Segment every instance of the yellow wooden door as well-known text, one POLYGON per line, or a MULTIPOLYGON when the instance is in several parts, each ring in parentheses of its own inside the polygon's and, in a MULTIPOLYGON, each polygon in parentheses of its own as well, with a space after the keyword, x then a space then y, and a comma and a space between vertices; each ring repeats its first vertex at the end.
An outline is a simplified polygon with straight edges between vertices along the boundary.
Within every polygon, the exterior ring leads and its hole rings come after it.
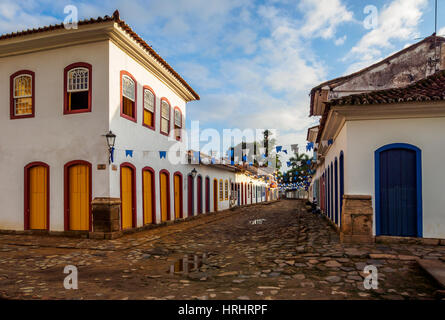
POLYGON ((47 205, 48 189, 47 172, 47 168, 43 166, 34 166, 29 171, 29 225, 30 229, 47 229, 47 205))
POLYGON ((89 177, 90 173, 87 165, 80 164, 71 166, 69 170, 69 194, 70 230, 89 230, 89 219, 90 205, 89 201, 90 195, 89 177))
POLYGON ((152 172, 148 171, 143 171, 143 179, 144 187, 143 185, 144 193, 144 224, 151 224, 153 221, 152 217, 153 215, 153 200, 152 196, 153 192, 152 187, 152 182, 153 176, 152 172))
POLYGON ((181 193, 180 184, 180 176, 176 175, 174 177, 174 190, 175 208, 175 217, 176 219, 180 218, 180 206, 181 196, 180 191, 181 193))
POLYGON ((168 183, 167 178, 168 180, 167 174, 163 173, 162 173, 160 177, 160 182, 161 202, 161 221, 167 221, 168 217, 168 183))
POLYGON ((122 228, 125 229, 132 228, 133 224, 133 192, 132 170, 127 167, 122 167, 121 180, 122 178, 121 202, 122 200, 122 228))

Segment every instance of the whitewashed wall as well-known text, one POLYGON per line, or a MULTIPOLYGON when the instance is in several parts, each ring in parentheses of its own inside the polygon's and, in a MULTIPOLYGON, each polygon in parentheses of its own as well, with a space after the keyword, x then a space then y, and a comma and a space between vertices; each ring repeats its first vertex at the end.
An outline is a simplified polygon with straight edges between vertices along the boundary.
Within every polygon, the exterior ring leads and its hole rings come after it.
POLYGON ((442 169, 445 162, 445 118, 419 118, 415 119, 376 120, 358 121, 352 121, 347 123, 348 130, 347 147, 349 151, 345 159, 345 194, 361 194, 372 195, 374 212, 375 214, 375 200, 374 151, 385 145, 395 143, 405 143, 414 145, 422 150, 422 187, 423 209, 423 238, 445 238, 445 199, 444 195, 445 185, 445 170, 442 169))
MULTIPOLYGON (((142 169, 147 166, 151 167, 155 172, 156 221, 161 221, 160 204, 160 188, 159 171, 166 169, 170 174, 170 206, 172 216, 174 207, 173 176, 176 171, 180 171, 183 175, 183 206, 184 214, 187 214, 187 202, 186 177, 191 169, 187 166, 174 164, 168 160, 169 154, 166 158, 160 159, 159 151, 169 151, 170 146, 177 141, 160 133, 160 100, 163 96, 168 99, 171 105, 170 115, 171 123, 170 128, 173 128, 174 112, 174 107, 179 107, 182 112, 184 126, 186 122, 186 102, 150 72, 110 41, 109 46, 109 89, 110 112, 109 116, 110 128, 116 135, 116 151, 115 164, 119 167, 121 163, 128 162, 136 167, 136 182, 137 226, 143 226, 142 187, 142 169), (120 70, 128 71, 137 81, 137 123, 124 118, 120 116, 120 70), (143 126, 143 85, 151 87, 155 93, 155 131, 143 126), (133 157, 125 157, 125 149, 134 150, 133 157), (150 151, 146 157, 142 151, 150 151)), ((109 169, 110 177, 110 196, 120 198, 120 170, 114 171, 109 169)))
POLYGON ((50 167, 50 230, 60 231, 64 229, 64 165, 71 160, 86 160, 92 164, 92 196, 108 196, 109 192, 104 186, 108 185, 108 171, 97 171, 97 164, 107 163, 107 150, 105 138, 101 135, 106 133, 108 128, 108 54, 108 41, 81 45, 2 58, 0 64, 0 201, 0 229, 24 230, 24 168, 29 162, 40 161, 47 163, 50 167), (84 62, 92 64, 92 113, 86 113, 63 115, 64 104, 63 97, 64 67, 77 62, 84 62), (35 72, 35 118, 30 118, 10 120, 10 75, 24 68, 35 72))

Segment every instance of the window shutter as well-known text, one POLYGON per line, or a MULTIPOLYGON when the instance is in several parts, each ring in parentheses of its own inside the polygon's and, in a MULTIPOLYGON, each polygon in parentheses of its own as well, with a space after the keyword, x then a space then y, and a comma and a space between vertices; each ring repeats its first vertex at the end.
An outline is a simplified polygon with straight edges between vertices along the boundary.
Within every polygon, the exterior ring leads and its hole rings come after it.
POLYGON ((16 77, 14 81, 14 98, 17 98, 28 97, 32 96, 32 77, 28 75, 22 75, 17 77, 16 77))
POLYGON ((162 107, 161 116, 167 120, 171 119, 170 118, 169 111, 169 106, 167 102, 163 101, 162 102, 162 107))
POLYGON ((127 98, 134 102, 135 100, 135 84, 133 80, 129 77, 125 75, 123 75, 122 80, 122 95, 127 98))
POLYGON ((68 73, 68 78, 67 91, 69 92, 73 92, 88 91, 89 87, 89 73, 88 69, 84 68, 73 68, 75 69, 71 69, 68 73))
POLYGON ((176 109, 175 112, 175 126, 180 127, 182 127, 182 121, 181 112, 180 111, 176 109))
POLYGON ((145 89, 144 92, 144 108, 149 111, 153 113, 154 111, 154 97, 153 93, 149 90, 145 89))

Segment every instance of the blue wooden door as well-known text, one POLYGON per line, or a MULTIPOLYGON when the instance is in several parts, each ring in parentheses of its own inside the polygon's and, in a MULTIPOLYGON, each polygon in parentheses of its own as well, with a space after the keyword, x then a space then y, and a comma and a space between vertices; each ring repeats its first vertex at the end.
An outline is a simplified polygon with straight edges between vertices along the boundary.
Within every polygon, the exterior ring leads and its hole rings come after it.
POLYGON ((380 168, 379 177, 380 184, 379 197, 380 207, 379 213, 380 235, 403 236, 418 236, 417 219, 417 174, 416 151, 408 149, 398 148, 381 151, 379 155, 380 168))

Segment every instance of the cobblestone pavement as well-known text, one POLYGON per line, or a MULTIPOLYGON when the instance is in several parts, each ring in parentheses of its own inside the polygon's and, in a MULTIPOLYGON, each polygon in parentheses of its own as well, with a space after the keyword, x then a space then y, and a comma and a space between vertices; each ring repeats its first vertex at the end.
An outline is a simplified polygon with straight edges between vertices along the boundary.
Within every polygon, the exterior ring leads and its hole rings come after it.
POLYGON ((416 257, 445 260, 445 247, 395 244, 357 245, 341 245, 336 233, 323 218, 306 212, 302 201, 282 200, 271 204, 262 204, 206 215, 194 220, 129 235, 112 241, 17 235, 0 235, 0 297, 10 299, 268 299, 434 299, 434 292, 440 288, 420 270, 415 261, 416 257), (63 272, 65 265, 78 266, 79 290, 65 290, 62 282, 66 276, 63 272), (378 268, 378 289, 366 290, 363 285, 363 267, 371 264, 378 268))

